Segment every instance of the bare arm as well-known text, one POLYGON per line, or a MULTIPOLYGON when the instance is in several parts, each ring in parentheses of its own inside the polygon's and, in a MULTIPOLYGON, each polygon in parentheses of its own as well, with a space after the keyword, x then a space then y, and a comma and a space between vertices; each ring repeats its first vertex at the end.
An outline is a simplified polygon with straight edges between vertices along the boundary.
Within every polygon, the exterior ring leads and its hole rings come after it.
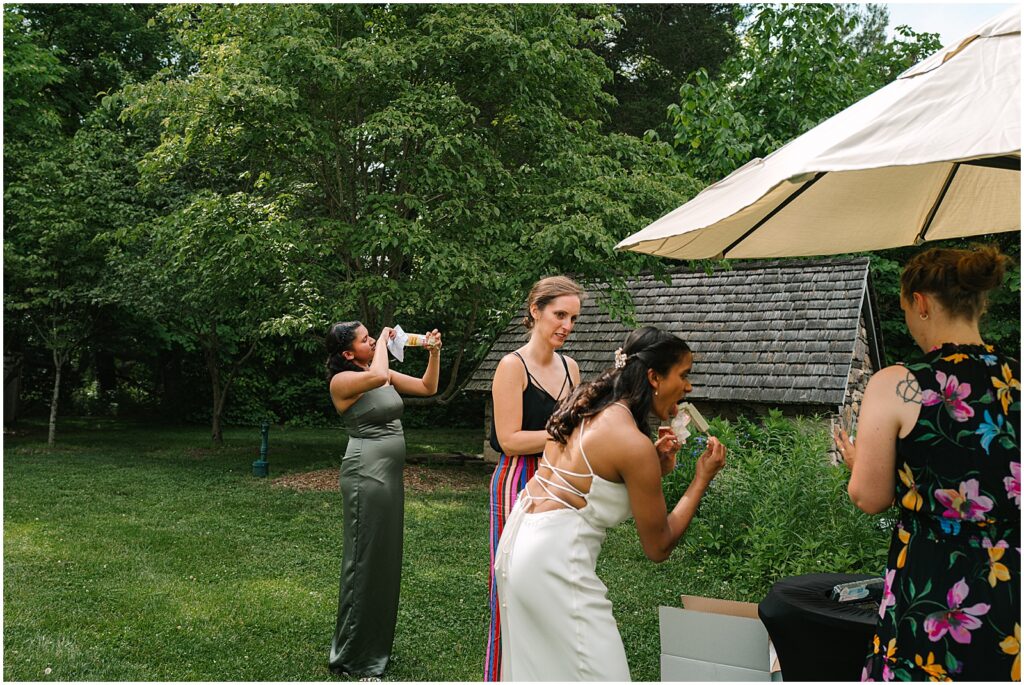
POLYGON ((428 335, 435 335, 439 346, 429 348, 428 364, 424 374, 420 379, 395 371, 390 371, 390 379, 396 389, 401 393, 416 396, 430 396, 437 392, 439 376, 440 358, 440 334, 436 329, 428 335))
POLYGON ((532 454, 542 451, 549 436, 545 430, 526 431, 522 430, 522 398, 526 380, 526 375, 522 363, 512 354, 505 356, 498 364, 492 384, 492 396, 494 408, 494 424, 498 442, 506 454, 513 455, 532 454))
POLYGON ((330 393, 332 402, 339 413, 343 413, 360 398, 363 393, 382 386, 388 382, 389 373, 386 343, 392 333, 392 328, 383 328, 374 352, 374 357, 368 369, 362 372, 352 371, 345 371, 335 374, 330 383, 330 393))
POLYGON ((855 445, 842 430, 837 436, 837 443, 852 474, 848 487, 849 496, 856 506, 866 513, 880 513, 891 506, 895 496, 896 441, 904 428, 910 429, 916 423, 920 410, 920 388, 912 375, 904 366, 889 366, 873 375, 866 388, 858 420, 857 440, 855 445))
POLYGON ((679 540, 688 528, 695 514, 700 501, 710 482, 725 464, 726 448, 715 438, 711 438, 706 451, 699 457, 694 478, 672 511, 668 513, 661 485, 664 461, 655 446, 644 436, 638 432, 630 437, 632 444, 623 446, 620 453, 626 457, 618 460, 620 473, 627 487, 639 537, 646 556, 657 564, 667 560, 679 540))

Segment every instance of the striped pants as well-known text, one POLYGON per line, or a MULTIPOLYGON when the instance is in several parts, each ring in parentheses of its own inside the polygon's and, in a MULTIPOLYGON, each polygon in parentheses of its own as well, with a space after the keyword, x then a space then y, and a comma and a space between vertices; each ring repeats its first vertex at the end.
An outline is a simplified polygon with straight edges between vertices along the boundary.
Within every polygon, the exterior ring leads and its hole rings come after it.
POLYGON ((497 681, 501 679, 501 667, 500 614, 493 568, 496 549, 507 518, 514 506, 520 492, 536 472, 539 456, 508 456, 501 453, 490 484, 489 529, 490 562, 489 567, 489 593, 490 622, 485 652, 484 681, 497 681))

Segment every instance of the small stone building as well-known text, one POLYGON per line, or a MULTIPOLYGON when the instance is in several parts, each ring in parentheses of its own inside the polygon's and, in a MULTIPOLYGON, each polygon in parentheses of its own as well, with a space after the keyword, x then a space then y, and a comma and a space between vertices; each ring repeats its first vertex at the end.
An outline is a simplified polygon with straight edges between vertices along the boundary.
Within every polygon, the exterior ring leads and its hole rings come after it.
MULTIPOLYGON (((695 362, 690 377, 694 389, 688 397, 706 417, 733 417, 739 414, 763 414, 775 407, 787 415, 856 415, 869 375, 884 364, 883 344, 867 258, 740 262, 710 272, 682 268, 671 272, 668 285, 648 275, 627 283, 639 325, 654 324, 685 339, 693 351, 695 362)), ((622 345, 631 328, 603 313, 593 297, 585 300, 577 325, 562 350, 579 362, 582 380, 592 379, 613 363, 614 350, 622 345)), ((527 340, 519 318, 515 317, 473 374, 465 390, 487 394, 484 445, 484 458, 493 461, 497 456, 487 443, 492 413, 490 384, 498 361, 527 340)))

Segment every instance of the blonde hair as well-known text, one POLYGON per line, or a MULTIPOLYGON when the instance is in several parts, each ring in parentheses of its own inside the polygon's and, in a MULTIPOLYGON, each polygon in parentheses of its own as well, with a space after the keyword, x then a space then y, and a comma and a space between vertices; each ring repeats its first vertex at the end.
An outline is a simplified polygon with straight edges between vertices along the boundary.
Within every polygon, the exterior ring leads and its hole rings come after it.
POLYGON ((987 305, 987 292, 1000 285, 1010 258, 1002 254, 996 246, 986 245, 969 250, 958 249, 932 248, 913 257, 905 266, 901 276, 901 296, 909 302, 914 292, 928 293, 935 296, 946 311, 953 317, 976 320, 983 314, 987 305))
POLYGON ((576 296, 582 303, 586 294, 582 287, 574 280, 565 276, 550 276, 537 281, 532 287, 528 296, 526 304, 526 315, 523 319, 522 323, 527 330, 531 330, 535 323, 530 310, 534 304, 542 311, 554 298, 565 296, 576 296))

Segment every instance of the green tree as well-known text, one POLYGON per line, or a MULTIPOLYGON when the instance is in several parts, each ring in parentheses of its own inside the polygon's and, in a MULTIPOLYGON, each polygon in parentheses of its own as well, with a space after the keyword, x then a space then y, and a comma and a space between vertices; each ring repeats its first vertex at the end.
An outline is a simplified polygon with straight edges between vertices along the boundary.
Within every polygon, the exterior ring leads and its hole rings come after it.
POLYGON ((700 69, 679 90, 679 103, 669 106, 674 145, 689 173, 707 182, 717 181, 751 158, 765 156, 807 130, 893 80, 902 71, 941 47, 936 34, 916 33, 903 26, 892 41, 885 41, 879 26, 884 25, 882 9, 869 5, 863 10, 843 5, 802 4, 794 5, 755 5, 750 23, 743 31, 740 50, 722 65, 721 73, 716 77, 700 69))
POLYGON ((54 367, 54 379, 50 409, 49 443, 54 445, 62 376, 73 355, 81 351, 94 331, 94 321, 106 268, 106 248, 101 237, 138 219, 141 211, 129 191, 137 175, 116 134, 101 127, 85 126, 66 142, 58 143, 36 157, 31 164, 22 170, 20 181, 5 188, 5 214, 15 219, 5 224, 4 255, 5 321, 13 319, 9 332, 22 335, 29 345, 38 345, 50 351, 54 367))
POLYGON ((70 362, 101 353, 115 321, 123 322, 125 315, 97 302, 107 273, 102 235, 120 227, 120 222, 135 220, 142 206, 135 191, 137 176, 132 142, 104 114, 94 115, 103 93, 133 79, 148 77, 168 56, 166 31, 146 25, 155 12, 153 5, 8 5, 4 6, 4 167, 5 313, 5 350, 33 357, 41 347, 53 359, 55 374, 50 410, 50 441, 54 440, 59 400, 70 362))
MULTIPOLYGON (((197 65, 186 77, 166 73, 125 91, 126 116, 162 121, 162 138, 142 166, 147 179, 188 189, 185 207, 200 196, 207 210, 231 197, 278 209, 297 227, 302 264, 284 284, 294 308, 267 328, 281 334, 320 334, 333 319, 361 318, 371 329, 394 323, 441 327, 446 333, 447 398, 456 388, 463 361, 477 353, 507 320, 528 283, 556 270, 603 278, 611 287, 652 260, 614 253, 615 242, 694 190, 666 145, 601 131, 600 122, 612 100, 601 89, 611 76, 601 59, 587 48, 615 26, 606 8, 595 6, 517 5, 205 5, 168 7, 164 13, 186 52, 196 55, 197 65)), ((173 230, 186 231, 193 216, 183 217, 173 230)))
POLYGON ((20 182, 19 169, 33 162, 33 153, 64 142, 85 122, 88 115, 97 107, 104 92, 116 90, 125 82, 148 78, 161 65, 169 61, 169 42, 166 30, 147 25, 157 9, 154 5, 78 4, 4 4, 4 187, 20 182))
POLYGON ((218 445, 223 443, 222 419, 229 391, 240 369, 253 356, 258 347, 296 306, 289 298, 289 275, 298 260, 294 250, 293 224, 286 219, 288 207, 281 207, 284 197, 269 203, 243 191, 225 196, 205 189, 189 196, 188 201, 147 223, 138 223, 123 231, 115 260, 118 277, 118 297, 146 313, 162 330, 163 338, 188 350, 201 352, 211 387, 211 438, 218 445))
POLYGON ((45 147, 52 142, 61 125, 59 111, 47 94, 47 89, 65 79, 67 70, 61 63, 58 55, 39 42, 38 38, 28 33, 26 20, 18 6, 3 6, 4 26, 4 185, 5 191, 32 152, 45 147))
POLYGON ((46 84, 45 94, 60 120, 62 129, 66 135, 73 134, 99 104, 102 96, 117 89, 124 83, 147 79, 172 61, 171 45, 166 27, 153 21, 161 6, 153 4, 46 3, 14 5, 11 10, 21 19, 23 32, 37 41, 61 66, 64 75, 59 82, 46 84))
POLYGON ((605 85, 605 90, 616 98, 618 104, 609 111, 608 129, 640 137, 651 128, 663 135, 671 133, 665 118, 666 106, 678 100, 678 90, 689 74, 701 67, 714 76, 722 63, 737 47, 736 27, 743 14, 743 8, 737 5, 696 3, 676 3, 672 4, 617 4, 614 17, 621 27, 594 48, 613 72, 613 80, 605 85))

